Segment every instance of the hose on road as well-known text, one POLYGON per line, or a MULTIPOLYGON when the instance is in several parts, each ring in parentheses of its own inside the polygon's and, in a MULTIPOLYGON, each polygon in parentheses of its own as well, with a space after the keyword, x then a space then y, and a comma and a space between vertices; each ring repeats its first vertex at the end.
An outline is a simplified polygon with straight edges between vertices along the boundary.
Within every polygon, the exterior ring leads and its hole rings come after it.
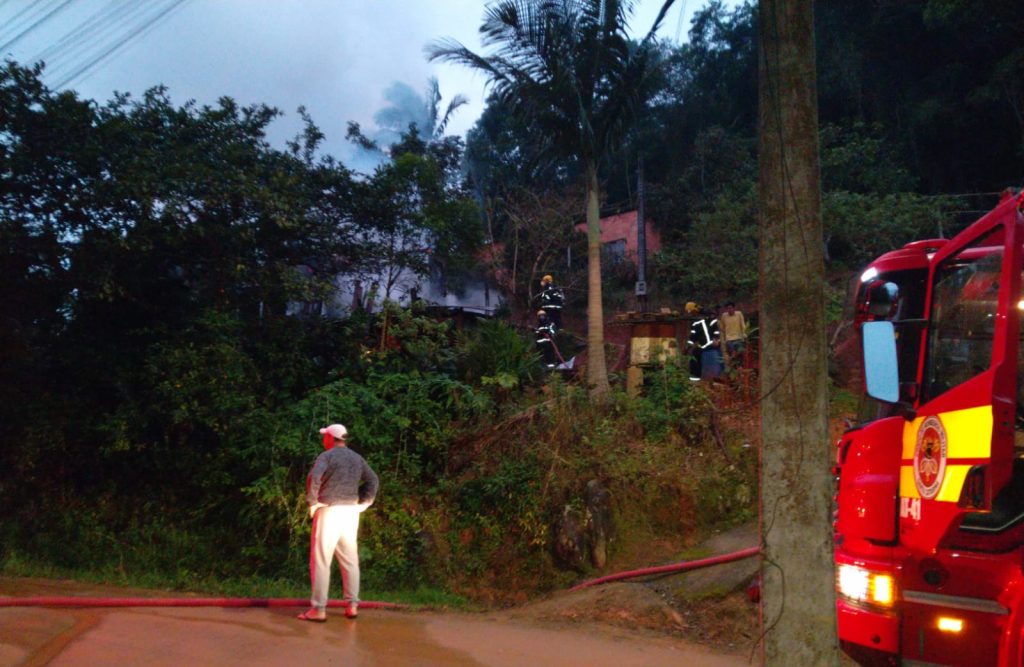
MULTIPOLYGON (((212 607, 233 608, 256 607, 300 607, 309 605, 309 600, 302 598, 194 598, 127 597, 36 596, 0 598, 0 607, 212 607)), ((575 591, 600 584, 654 575, 673 574, 736 561, 756 556, 760 553, 760 547, 751 547, 739 551, 696 560, 620 572, 579 583, 568 590, 575 591)), ((359 605, 360 609, 409 609, 409 605, 385 602, 361 601, 359 605)), ((335 600, 327 603, 330 608, 343 608, 347 606, 346 602, 335 600)))
POLYGON ((582 582, 568 589, 574 591, 596 585, 622 580, 654 575, 678 573, 731 562, 755 556, 760 553, 760 547, 752 547, 738 551, 702 559, 621 572, 582 582))
MULTIPOLYGON (((254 607, 297 607, 310 606, 309 598, 198 598, 121 597, 47 596, 0 598, 0 607, 188 607, 214 607, 231 608, 254 607)), ((359 609, 407 609, 408 605, 396 603, 369 601, 360 601, 359 609)), ((327 606, 333 608, 347 608, 347 603, 337 600, 327 602, 327 606)))

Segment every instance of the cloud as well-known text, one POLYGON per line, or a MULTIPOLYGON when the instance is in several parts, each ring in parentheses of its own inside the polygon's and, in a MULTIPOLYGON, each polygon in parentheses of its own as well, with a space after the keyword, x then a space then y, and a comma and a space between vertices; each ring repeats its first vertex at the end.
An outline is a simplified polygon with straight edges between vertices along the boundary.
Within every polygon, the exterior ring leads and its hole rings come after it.
MULTIPOLYGON (((469 97, 469 104, 457 111, 448 127, 449 134, 464 134, 481 114, 485 102, 484 77, 459 66, 426 62, 423 48, 432 40, 450 36, 479 51, 478 29, 486 4, 479 0, 188 0, 142 38, 128 45, 84 78, 70 84, 84 97, 106 102, 116 90, 138 95, 154 85, 165 84, 176 104, 192 99, 201 104, 212 104, 226 94, 243 104, 265 103, 285 113, 269 130, 269 140, 279 147, 302 130, 296 109, 303 104, 326 136, 324 151, 344 160, 356 151, 344 138, 348 120, 359 122, 366 131, 375 127, 374 116, 389 103, 387 96, 398 90, 392 82, 399 82, 412 92, 423 91, 430 76, 437 76, 446 102, 458 93, 469 97)), ((33 55, 59 43, 62 36, 93 16, 119 5, 108 0, 79 0, 13 46, 8 54, 27 65, 33 55)), ((662 0, 642 0, 634 24, 637 31, 646 30, 662 0)), ((30 4, 31 0, 16 0, 0 5, 0 27, 30 4)), ((92 52, 117 41, 116 23, 109 20, 111 30, 88 45, 92 52)), ((675 32, 677 9, 665 20, 668 32, 675 32)), ((81 52, 72 57, 87 63, 81 52)))

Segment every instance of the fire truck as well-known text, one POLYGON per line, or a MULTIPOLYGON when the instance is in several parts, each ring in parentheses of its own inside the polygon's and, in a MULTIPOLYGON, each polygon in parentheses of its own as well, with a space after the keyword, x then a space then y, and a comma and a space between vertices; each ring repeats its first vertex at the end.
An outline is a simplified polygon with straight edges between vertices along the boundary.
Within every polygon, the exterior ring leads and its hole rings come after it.
POLYGON ((870 419, 848 430, 836 444, 835 554, 838 634, 845 653, 864 665, 993 665, 1018 667, 1024 663, 1024 444, 1024 384, 1017 379, 1024 356, 1020 339, 1021 279, 1024 255, 1024 196, 1005 195, 998 206, 951 240, 921 241, 880 257, 866 269, 856 293, 857 317, 863 349, 865 392, 877 405, 870 419))

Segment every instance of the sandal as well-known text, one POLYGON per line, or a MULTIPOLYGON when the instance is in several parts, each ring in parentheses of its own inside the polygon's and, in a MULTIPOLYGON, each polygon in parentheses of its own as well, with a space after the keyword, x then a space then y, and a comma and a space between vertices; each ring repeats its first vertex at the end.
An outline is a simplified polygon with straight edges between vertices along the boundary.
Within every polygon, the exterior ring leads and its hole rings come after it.
POLYGON ((320 612, 312 608, 296 616, 297 619, 308 621, 321 623, 326 622, 326 612, 320 612), (323 617, 318 614, 323 613, 323 617))

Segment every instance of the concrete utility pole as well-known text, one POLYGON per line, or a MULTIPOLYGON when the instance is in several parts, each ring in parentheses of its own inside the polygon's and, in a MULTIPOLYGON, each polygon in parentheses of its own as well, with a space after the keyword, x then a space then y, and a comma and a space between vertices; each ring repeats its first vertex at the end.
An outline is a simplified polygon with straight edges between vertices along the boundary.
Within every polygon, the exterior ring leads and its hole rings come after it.
POLYGON ((762 424, 761 510, 762 514, 762 615, 765 665, 839 665, 835 618, 831 520, 831 454, 827 425, 827 353, 823 287, 824 275, 812 0, 761 0, 759 4, 759 119, 760 300, 762 424))
POLYGON ((641 152, 638 156, 637 185, 637 236, 638 254, 637 261, 638 273, 635 288, 635 294, 637 301, 637 312, 647 312, 646 257, 646 228, 644 207, 645 203, 643 161, 643 156, 641 152))

